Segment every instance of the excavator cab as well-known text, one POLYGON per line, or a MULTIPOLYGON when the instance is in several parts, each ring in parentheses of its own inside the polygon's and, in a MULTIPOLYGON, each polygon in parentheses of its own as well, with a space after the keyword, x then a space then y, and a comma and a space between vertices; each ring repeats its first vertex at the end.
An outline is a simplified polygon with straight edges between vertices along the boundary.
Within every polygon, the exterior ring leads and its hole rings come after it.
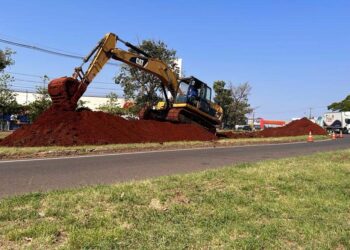
POLYGON ((212 94, 212 90, 207 84, 192 76, 186 78, 182 78, 179 85, 178 95, 175 102, 174 107, 177 107, 185 104, 190 105, 194 108, 196 108, 207 114, 214 116, 218 112, 212 106, 211 98, 212 94))

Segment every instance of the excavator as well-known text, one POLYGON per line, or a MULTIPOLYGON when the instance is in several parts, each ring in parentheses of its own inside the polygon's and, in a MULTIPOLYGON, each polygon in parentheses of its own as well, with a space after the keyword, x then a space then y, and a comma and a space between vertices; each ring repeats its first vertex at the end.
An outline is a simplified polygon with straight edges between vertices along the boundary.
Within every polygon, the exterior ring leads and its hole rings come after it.
POLYGON ((48 91, 53 103, 53 108, 58 110, 73 111, 77 109, 77 104, 89 85, 110 59, 120 61, 128 65, 157 76, 161 82, 161 87, 165 101, 160 101, 155 105, 142 108, 139 115, 140 119, 148 119, 181 123, 196 123, 206 128, 212 132, 216 132, 216 127, 220 125, 222 119, 223 111, 221 107, 211 101, 212 95, 212 89, 206 84, 195 77, 190 77, 180 78, 175 70, 164 62, 156 58, 152 58, 149 54, 132 44, 123 40, 113 33, 108 33, 100 40, 95 48, 83 59, 83 63, 75 69, 72 77, 63 77, 52 80, 48 86, 48 91), (132 50, 124 50, 116 47, 117 40, 132 50), (86 70, 83 70, 83 65, 92 59, 86 70))

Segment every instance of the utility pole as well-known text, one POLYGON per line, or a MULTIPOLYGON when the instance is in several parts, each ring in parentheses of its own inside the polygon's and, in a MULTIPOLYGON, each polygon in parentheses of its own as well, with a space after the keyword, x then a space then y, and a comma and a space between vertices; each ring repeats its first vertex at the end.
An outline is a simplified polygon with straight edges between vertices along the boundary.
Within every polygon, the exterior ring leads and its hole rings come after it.
POLYGON ((310 107, 309 110, 309 119, 313 118, 312 117, 312 107, 310 107))
POLYGON ((255 111, 262 106, 257 106, 253 108, 252 109, 252 125, 251 125, 253 132, 255 129, 254 123, 255 121, 255 111))
POLYGON ((47 87, 47 82, 50 80, 48 76, 46 75, 45 74, 42 78, 43 82, 43 89, 46 89, 47 87))

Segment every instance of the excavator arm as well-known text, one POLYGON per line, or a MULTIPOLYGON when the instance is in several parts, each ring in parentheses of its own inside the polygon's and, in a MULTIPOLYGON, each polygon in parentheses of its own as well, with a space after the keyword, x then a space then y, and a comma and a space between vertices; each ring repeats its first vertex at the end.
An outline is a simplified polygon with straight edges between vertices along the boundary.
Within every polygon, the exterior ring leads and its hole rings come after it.
POLYGON ((173 99, 175 99, 179 84, 177 74, 165 63, 159 59, 153 58, 143 51, 130 43, 124 41, 114 34, 109 32, 97 45, 84 60, 82 65, 76 68, 73 77, 65 77, 56 79, 50 82, 48 90, 55 107, 66 110, 75 110, 78 101, 86 90, 88 86, 111 58, 125 63, 133 67, 143 70, 156 76, 161 80, 162 86, 167 103, 169 105, 168 97, 166 91, 168 90, 171 94, 173 99), (135 53, 116 48, 117 40, 123 43, 138 53, 135 53), (91 59, 93 57, 92 61, 85 72, 82 68, 83 65, 91 59))

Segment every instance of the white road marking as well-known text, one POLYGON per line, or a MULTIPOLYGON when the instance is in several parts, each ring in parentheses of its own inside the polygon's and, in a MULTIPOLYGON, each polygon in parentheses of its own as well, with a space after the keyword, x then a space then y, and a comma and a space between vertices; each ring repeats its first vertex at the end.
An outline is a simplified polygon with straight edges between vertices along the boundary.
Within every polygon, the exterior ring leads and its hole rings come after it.
MULTIPOLYGON (((189 148, 181 149, 156 150, 143 151, 131 152, 118 153, 100 154, 94 154, 84 155, 72 156, 64 157, 66 156, 58 157, 54 157, 25 159, 13 160, 0 160, 0 164, 18 162, 24 162, 41 161, 60 160, 64 160, 84 158, 104 157, 113 156, 133 155, 142 154, 147 154, 167 152, 187 151, 204 150, 222 149, 239 148, 251 147, 266 146, 277 146, 295 144, 304 144, 309 142, 305 142, 303 141, 301 142, 297 142, 277 143, 273 143, 269 144, 269 143, 249 145, 233 146, 208 147, 189 148)), ((320 140, 313 142, 315 143, 320 142, 329 141, 332 139, 326 139, 324 140, 320 140)))

